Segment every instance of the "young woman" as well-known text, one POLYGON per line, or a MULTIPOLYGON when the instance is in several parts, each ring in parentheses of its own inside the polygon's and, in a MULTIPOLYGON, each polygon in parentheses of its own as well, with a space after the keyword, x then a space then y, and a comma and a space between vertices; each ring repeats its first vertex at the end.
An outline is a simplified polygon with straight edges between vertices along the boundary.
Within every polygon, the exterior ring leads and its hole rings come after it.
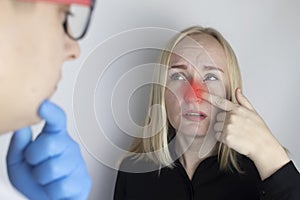
POLYGON ((172 42, 169 49, 162 52, 160 66, 157 70, 155 80, 151 92, 149 109, 143 139, 136 139, 131 148, 132 156, 128 156, 121 164, 116 183, 114 200, 136 199, 176 199, 180 200, 187 199, 240 199, 300 199, 300 175, 284 149, 274 137, 267 126, 241 91, 242 85, 240 71, 236 57, 231 47, 219 32, 211 28, 192 27, 181 32, 172 42), (159 105, 161 109, 153 109, 154 105, 159 105))
MULTIPOLYGON (((55 91, 58 83, 61 78, 61 67, 64 62, 76 59, 80 52, 77 40, 83 37, 87 29, 95 0, 0 0, 0 7, 0 117, 0 135, 10 131, 15 131, 10 144, 7 156, 7 169, 9 178, 14 187, 29 199, 33 200, 62 199, 87 199, 91 186, 91 181, 84 161, 81 155, 79 145, 68 135, 65 114, 63 110, 48 100, 55 91), (40 122, 42 118, 46 121, 45 125, 39 136, 33 141, 30 128, 25 127, 40 122), (88 14, 84 16, 73 11, 74 6, 88 14)), ((25 199, 6 188, 0 179, 0 199, 25 199)))

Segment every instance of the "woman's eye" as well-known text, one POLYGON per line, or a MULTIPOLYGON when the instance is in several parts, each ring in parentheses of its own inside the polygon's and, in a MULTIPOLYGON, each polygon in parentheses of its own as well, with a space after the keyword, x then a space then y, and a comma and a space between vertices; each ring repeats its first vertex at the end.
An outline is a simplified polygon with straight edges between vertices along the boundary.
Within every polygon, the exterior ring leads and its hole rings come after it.
POLYGON ((176 80, 185 81, 186 79, 185 75, 182 73, 176 73, 172 74, 170 78, 172 79, 170 80, 176 80))
POLYGON ((217 76, 214 74, 208 74, 204 76, 204 81, 203 79, 204 83, 206 81, 212 81, 219 80, 217 76))

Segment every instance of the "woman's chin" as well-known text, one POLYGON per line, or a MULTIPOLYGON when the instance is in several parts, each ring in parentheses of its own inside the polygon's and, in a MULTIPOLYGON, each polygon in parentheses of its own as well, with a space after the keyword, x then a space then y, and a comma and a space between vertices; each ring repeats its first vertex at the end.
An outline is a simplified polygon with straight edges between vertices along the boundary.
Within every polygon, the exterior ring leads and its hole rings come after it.
POLYGON ((189 121, 185 120, 187 121, 182 121, 182 123, 179 128, 179 132, 185 135, 190 136, 198 137, 202 137, 206 135, 208 130, 208 124, 205 122, 204 121, 200 123, 198 122, 189 121))
POLYGON ((204 129, 204 128, 197 126, 190 126, 186 127, 182 127, 179 131, 179 133, 185 136, 194 137, 205 137, 207 133, 207 128, 204 129))

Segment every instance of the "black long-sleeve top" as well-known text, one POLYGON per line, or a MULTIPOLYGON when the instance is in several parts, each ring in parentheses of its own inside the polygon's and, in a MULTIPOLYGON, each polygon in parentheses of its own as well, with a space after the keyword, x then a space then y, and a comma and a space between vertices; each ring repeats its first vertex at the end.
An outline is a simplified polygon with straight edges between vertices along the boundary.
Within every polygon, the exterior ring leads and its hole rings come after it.
POLYGON ((115 187, 114 200, 197 200, 201 199, 208 200, 256 200, 260 199, 267 200, 300 200, 300 176, 292 161, 285 165, 272 175, 262 182, 253 161, 245 157, 240 158, 240 165, 244 173, 232 172, 224 172, 219 170, 219 166, 217 156, 213 156, 206 159, 199 164, 191 180, 189 178, 184 168, 178 160, 175 161, 175 168, 170 168, 166 167, 155 171, 143 173, 132 173, 121 171, 127 169, 134 168, 142 165, 149 164, 145 161, 137 160, 130 158, 124 160, 119 170, 115 187))

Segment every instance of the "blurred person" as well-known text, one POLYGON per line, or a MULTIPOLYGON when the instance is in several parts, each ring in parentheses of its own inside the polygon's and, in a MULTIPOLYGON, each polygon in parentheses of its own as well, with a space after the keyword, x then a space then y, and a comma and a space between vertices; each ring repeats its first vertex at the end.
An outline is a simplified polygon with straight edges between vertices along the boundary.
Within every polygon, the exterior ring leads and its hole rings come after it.
MULTIPOLYGON (((48 100, 56 90, 58 82, 61 78, 61 67, 64 62, 78 58, 80 50, 77 40, 83 38, 87 30, 96 0, 0 0, 0 57, 0 133, 4 134, 14 130, 7 155, 7 170, 9 179, 14 187, 29 199, 36 200, 59 199, 87 199, 91 188, 91 180, 78 145, 68 134, 65 114, 63 110, 48 100), (31 130, 28 126, 35 124, 45 119, 45 127, 34 141, 31 130)), ((8 189, 0 180, 0 199, 23 199, 22 195, 8 189)))

